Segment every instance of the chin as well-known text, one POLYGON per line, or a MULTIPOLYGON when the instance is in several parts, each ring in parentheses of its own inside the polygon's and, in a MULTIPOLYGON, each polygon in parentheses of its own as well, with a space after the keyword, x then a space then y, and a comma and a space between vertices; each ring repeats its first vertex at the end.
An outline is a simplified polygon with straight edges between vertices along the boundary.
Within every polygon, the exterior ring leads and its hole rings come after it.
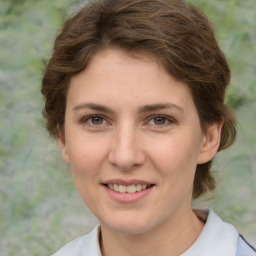
POLYGON ((125 224, 123 225, 118 225, 108 227, 110 228, 114 231, 118 233, 130 235, 138 235, 146 233, 150 230, 150 227, 146 226, 147 227, 143 226, 133 225, 133 226, 125 224))
POLYGON ((152 220, 151 222, 146 220, 146 218, 142 216, 142 218, 131 217, 125 218, 126 217, 119 218, 119 221, 117 218, 110 220, 106 220, 100 221, 101 224, 107 228, 112 230, 115 232, 123 234, 137 235, 142 234, 147 232, 153 228, 152 224, 152 220))

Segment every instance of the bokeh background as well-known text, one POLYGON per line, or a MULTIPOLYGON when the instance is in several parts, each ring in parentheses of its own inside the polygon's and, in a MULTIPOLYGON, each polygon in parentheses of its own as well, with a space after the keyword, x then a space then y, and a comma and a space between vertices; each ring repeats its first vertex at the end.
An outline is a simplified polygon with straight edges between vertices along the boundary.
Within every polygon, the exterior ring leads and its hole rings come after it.
MULTIPOLYGON (((55 142, 50 139, 44 128, 44 124, 41 113, 43 103, 40 93, 40 85, 44 67, 50 56, 54 38, 66 18, 78 10, 82 4, 75 0, 0 0, 0 7, 0 252, 1 256, 49 255, 67 242, 89 231, 97 221, 89 212, 82 202, 74 188, 68 166, 62 162, 58 148, 55 142)), ((218 184, 215 195, 210 195, 194 204, 204 207, 212 207, 225 220, 233 224, 256 246, 256 227, 255 223, 256 209, 256 53, 256 0, 216 0, 212 1, 198 0, 189 0, 204 11, 215 25, 218 40, 229 61, 232 71, 232 80, 227 96, 226 101, 235 111, 238 118, 238 139, 233 147, 217 156, 214 167, 218 184)))

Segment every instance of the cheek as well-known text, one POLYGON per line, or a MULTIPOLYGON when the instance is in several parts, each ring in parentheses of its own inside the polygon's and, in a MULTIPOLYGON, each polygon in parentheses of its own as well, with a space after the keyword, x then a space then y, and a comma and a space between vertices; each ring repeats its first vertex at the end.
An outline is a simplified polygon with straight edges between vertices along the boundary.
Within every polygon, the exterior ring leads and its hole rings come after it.
POLYGON ((102 157, 101 151, 99 151, 99 147, 95 145, 90 145, 90 143, 82 144, 79 143, 79 145, 75 145, 73 144, 70 148, 71 152, 70 159, 70 165, 74 183, 78 192, 85 203, 90 209, 94 201, 97 196, 97 190, 95 190, 99 182, 99 177, 101 161, 102 160, 101 155, 102 157))
POLYGON ((161 175, 164 193, 166 196, 164 200, 166 204, 171 210, 184 202, 190 201, 192 197, 193 186, 196 166, 196 161, 193 155, 190 150, 185 150, 182 144, 176 144, 173 148, 165 151, 165 157, 162 153, 162 156, 159 155, 159 166, 158 170, 161 175))
POLYGON ((159 146, 152 147, 152 160, 154 165, 160 174, 162 178, 162 182, 169 187, 168 188, 169 192, 175 194, 179 193, 180 189, 188 188, 184 190, 190 191, 192 189, 195 172, 197 164, 197 150, 193 143, 184 137, 180 139, 167 140, 159 146))
POLYGON ((86 168, 84 169, 90 168, 99 162, 104 155, 106 150, 104 144, 101 140, 96 138, 92 138, 92 136, 88 136, 82 135, 84 136, 76 136, 70 137, 70 138, 67 142, 67 147, 69 155, 70 161, 71 166, 80 166, 86 168))
MULTIPOLYGON (((160 144, 156 144, 151 147, 151 154, 156 162, 164 166, 166 165, 166 167, 170 166, 180 168, 178 167, 185 166, 192 166, 196 165, 197 161, 197 154, 198 150, 197 147, 194 147, 193 144, 184 137, 183 136, 182 140, 178 139, 174 139, 166 140, 160 144)), ((172 167, 173 171, 177 169, 172 167)))
POLYGON ((96 168, 99 163, 101 155, 98 149, 83 147, 78 147, 80 148, 76 148, 76 150, 72 150, 72 152, 70 155, 70 165, 73 173, 75 173, 79 175, 86 175, 91 173, 89 172, 95 171, 94 169, 96 168))

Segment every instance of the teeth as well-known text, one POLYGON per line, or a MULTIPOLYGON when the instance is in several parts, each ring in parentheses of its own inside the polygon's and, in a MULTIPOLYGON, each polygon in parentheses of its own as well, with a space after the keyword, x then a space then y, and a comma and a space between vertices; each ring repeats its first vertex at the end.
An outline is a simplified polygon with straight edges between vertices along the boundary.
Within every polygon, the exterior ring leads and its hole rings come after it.
POLYGON ((142 190, 145 190, 147 187, 148 186, 144 184, 142 185, 141 186, 142 190))
MULTIPOLYGON (((131 186, 127 186, 127 192, 130 193, 135 193, 136 191, 136 185, 129 185, 131 186)), ((120 192, 121 192, 121 191, 120 190, 120 192)))
POLYGON ((124 193, 128 192, 127 191, 127 187, 123 185, 119 185, 119 192, 124 193))
POLYGON ((119 186, 116 184, 114 184, 114 191, 119 192, 119 186))
POLYGON ((142 190, 142 185, 138 184, 136 186, 136 191, 138 191, 138 192, 142 190))
POLYGON ((124 193, 133 193, 141 191, 146 189, 148 186, 144 184, 135 184, 127 186, 123 185, 113 184, 108 184, 108 188, 117 192, 124 193))

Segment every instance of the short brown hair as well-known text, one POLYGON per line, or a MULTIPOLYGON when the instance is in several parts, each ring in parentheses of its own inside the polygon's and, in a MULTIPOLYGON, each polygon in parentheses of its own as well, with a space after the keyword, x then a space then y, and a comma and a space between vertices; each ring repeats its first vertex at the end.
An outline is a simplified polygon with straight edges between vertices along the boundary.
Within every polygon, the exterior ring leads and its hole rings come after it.
MULTIPOLYGON (((211 24, 205 15, 195 7, 180 0, 100 0, 86 6, 64 24, 62 31, 57 37, 55 42, 52 56, 46 68, 42 84, 42 90, 45 100, 44 116, 47 122, 47 127, 51 135, 56 138, 64 135, 64 129, 66 98, 70 78, 85 69, 92 58, 99 51, 111 47, 117 47, 129 52, 141 52, 152 55, 159 61, 168 73, 175 78, 187 84, 191 91, 200 118, 201 126, 204 132, 209 124, 223 121, 219 151, 228 147, 234 142, 236 134, 235 120, 233 115, 224 103, 225 92, 230 80, 230 70, 224 55, 218 45, 211 24)), ((210 169, 212 161, 197 166, 194 182, 193 198, 196 198, 208 190, 213 190, 215 186, 215 181, 210 169)))

